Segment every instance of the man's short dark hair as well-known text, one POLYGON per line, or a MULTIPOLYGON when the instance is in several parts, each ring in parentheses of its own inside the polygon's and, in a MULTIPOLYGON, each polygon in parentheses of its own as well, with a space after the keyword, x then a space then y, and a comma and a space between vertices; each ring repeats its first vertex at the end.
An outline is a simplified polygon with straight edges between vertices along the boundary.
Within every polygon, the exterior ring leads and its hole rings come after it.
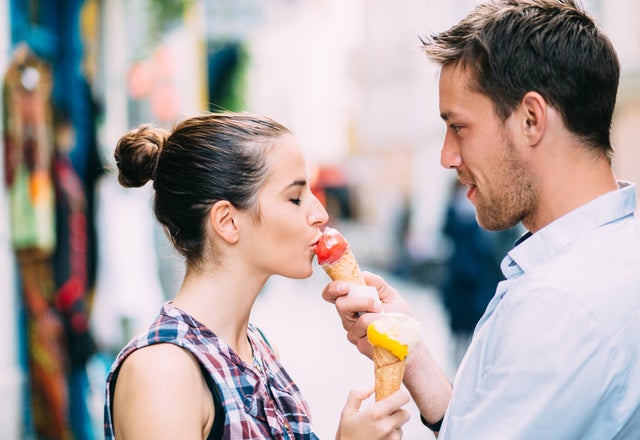
POLYGON ((611 43, 591 17, 572 0, 493 0, 476 7, 466 18, 450 29, 421 39, 426 53, 433 61, 443 66, 455 65, 471 71, 474 82, 470 85, 473 89, 489 97, 493 102, 498 115, 505 121, 528 91, 536 91, 561 114, 567 128, 596 151, 611 155, 610 131, 620 73, 618 57, 611 43))

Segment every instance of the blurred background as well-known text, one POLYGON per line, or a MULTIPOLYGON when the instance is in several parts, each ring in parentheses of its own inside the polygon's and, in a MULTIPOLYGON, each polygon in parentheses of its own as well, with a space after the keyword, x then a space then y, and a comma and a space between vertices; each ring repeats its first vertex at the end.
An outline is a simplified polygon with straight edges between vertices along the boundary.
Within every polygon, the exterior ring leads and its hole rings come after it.
MULTIPOLYGON (((498 262, 520 229, 491 234, 476 227, 473 209, 455 186, 454 174, 439 167, 439 152, 445 128, 438 115, 437 70, 419 50, 419 36, 449 28, 478 2, 470 0, 170 0, 5 0, 0 3, 0 71, 3 80, 0 130, 3 140, 0 158, 0 347, 0 437, 4 439, 102 439, 102 409, 105 377, 113 357, 158 311, 161 303, 173 297, 184 269, 150 214, 151 186, 136 190, 119 188, 113 172, 113 150, 119 136, 145 121, 170 127, 181 118, 209 110, 244 110, 270 115, 292 129, 304 147, 312 168, 314 189, 331 214, 332 224, 344 231, 363 267, 385 275, 412 302, 434 356, 452 380, 472 329, 493 292, 498 262)), ((348 344, 334 309, 319 297, 328 278, 318 270, 309 280, 271 279, 256 304, 253 318, 279 346, 283 361, 309 401, 320 438, 332 438, 349 388, 367 388, 373 384, 372 364, 348 344)), ((630 0, 590 0, 583 3, 605 29, 619 53, 623 71, 613 129, 614 165, 620 179, 640 181, 640 155, 635 134, 640 121, 640 3, 630 0)), ((426 438, 414 407, 412 420, 405 429, 405 438, 426 438)))

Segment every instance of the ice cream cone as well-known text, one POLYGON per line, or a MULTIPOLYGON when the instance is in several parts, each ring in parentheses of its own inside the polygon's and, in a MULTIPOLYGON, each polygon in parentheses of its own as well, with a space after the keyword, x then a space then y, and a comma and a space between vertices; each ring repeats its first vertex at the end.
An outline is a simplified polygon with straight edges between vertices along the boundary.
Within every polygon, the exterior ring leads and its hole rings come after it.
POLYGON ((374 363, 376 401, 383 399, 400 389, 404 374, 407 357, 419 340, 419 323, 413 318, 400 313, 387 312, 382 314, 378 319, 370 323, 367 328, 367 338, 373 348, 372 358, 374 363))
POLYGON ((399 389, 402 383, 405 367, 405 361, 398 358, 385 348, 374 346, 372 359, 374 363, 375 383, 375 400, 378 401, 387 397, 399 389))
POLYGON ((358 264, 350 248, 347 248, 341 258, 333 263, 324 265, 322 267, 332 280, 337 280, 349 282, 353 284, 366 285, 358 264))

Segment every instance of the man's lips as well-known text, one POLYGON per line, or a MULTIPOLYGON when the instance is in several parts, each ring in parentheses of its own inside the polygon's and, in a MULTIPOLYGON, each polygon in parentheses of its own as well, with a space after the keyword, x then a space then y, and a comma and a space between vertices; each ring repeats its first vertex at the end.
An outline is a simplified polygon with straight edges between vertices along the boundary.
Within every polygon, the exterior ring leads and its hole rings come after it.
POLYGON ((471 200, 471 197, 475 194, 476 188, 476 186, 474 185, 467 185, 468 189, 466 195, 469 200, 471 200))
POLYGON ((473 183, 465 182, 466 181, 461 181, 461 183, 469 188, 474 188, 477 186, 473 183))
POLYGON ((461 184, 465 185, 466 186, 468 190, 466 194, 467 198, 471 199, 472 195, 475 193, 477 186, 474 184, 464 180, 460 179, 459 179, 461 184))

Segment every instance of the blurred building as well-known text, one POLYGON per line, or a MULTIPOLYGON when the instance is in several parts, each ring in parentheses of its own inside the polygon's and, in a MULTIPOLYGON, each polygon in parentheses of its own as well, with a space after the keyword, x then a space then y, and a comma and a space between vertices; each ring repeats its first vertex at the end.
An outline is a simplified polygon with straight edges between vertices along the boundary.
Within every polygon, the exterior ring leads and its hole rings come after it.
MULTIPOLYGON (((387 265, 399 255, 397 239, 406 239, 405 252, 419 260, 438 259, 443 250, 439 234, 449 181, 456 177, 438 164, 445 126, 439 118, 437 96, 437 70, 420 51, 419 36, 443 30, 457 22, 478 0, 427 1, 407 0, 400 5, 390 0, 308 0, 272 2, 277 5, 266 9, 264 23, 247 34, 251 50, 248 87, 248 105, 254 110, 276 116, 293 128, 312 161, 319 167, 337 167, 343 169, 352 197, 357 225, 350 233, 358 243, 359 255, 366 255, 373 264, 387 265), (392 232, 403 222, 408 222, 404 238, 392 232)), ((601 23, 619 52, 623 71, 612 136, 616 153, 614 165, 620 178, 638 181, 640 177, 640 154, 634 145, 633 128, 638 118, 639 92, 640 32, 635 24, 640 15, 639 5, 631 0, 608 2, 601 0, 584 0, 584 5, 601 23)))
MULTIPOLYGON (((65 222, 57 217, 58 197, 45 205, 47 216, 34 219, 23 217, 26 225, 37 224, 35 238, 16 240, 16 212, 9 210, 18 194, 7 183, 15 181, 15 156, 8 139, 24 139, 24 149, 19 156, 28 170, 35 163, 57 163, 60 141, 54 128, 59 120, 67 119, 72 135, 65 140, 69 147, 69 172, 77 175, 85 193, 80 193, 90 225, 82 224, 82 248, 89 251, 77 265, 83 272, 83 300, 87 305, 97 298, 97 285, 110 278, 134 289, 136 280, 152 271, 141 290, 157 292, 157 301, 164 301, 159 268, 163 257, 156 257, 156 245, 161 242, 150 216, 150 191, 144 189, 132 196, 137 202, 129 205, 116 194, 104 190, 112 187, 113 175, 109 171, 116 139, 131 128, 146 121, 169 125, 181 117, 206 109, 206 49, 202 5, 194 1, 150 0, 142 2, 87 0, 22 1, 13 0, 0 3, 0 68, 5 85, 2 98, 8 107, 2 112, 3 121, 25 118, 27 124, 37 123, 37 152, 33 153, 29 131, 21 131, 25 123, 0 125, 3 142, 0 158, 0 179, 3 183, 0 200, 0 315, 2 328, 0 360, 0 437, 8 439, 31 438, 94 438, 89 413, 101 413, 102 388, 94 402, 85 372, 78 382, 72 370, 64 377, 72 361, 61 354, 70 348, 61 332, 65 321, 61 293, 52 287, 58 272, 52 259, 62 243, 59 236, 47 237, 65 222), (142 233, 108 237, 120 242, 119 255, 108 254, 109 246, 98 247, 98 227, 110 227, 127 221, 129 215, 135 221, 125 224, 125 230, 142 223, 142 233), (26 282, 23 258, 25 249, 38 251, 44 276, 35 274, 26 282), (132 263, 123 258, 145 248, 149 257, 132 263), (137 272, 121 273, 124 263, 142 268, 137 272), (97 218, 106 214, 118 214, 119 223, 97 218), (33 316, 34 310, 44 311, 45 321, 33 316), (33 91, 42 84, 42 95, 35 98, 33 91), (34 282, 45 290, 34 295, 34 282), (25 52, 31 65, 24 62, 25 52), (20 109, 10 106, 20 102, 20 109)), ((136 294, 112 284, 107 303, 117 305, 123 302, 113 292, 127 293, 128 309, 115 311, 126 315, 109 331, 122 337, 116 344, 122 344, 127 334, 118 333, 119 327, 134 331, 126 313, 139 307, 136 294)), ((50 194, 50 175, 29 177, 32 189, 41 194, 50 194)), ((102 437, 99 420, 95 438, 102 437)), ((82 327, 86 330, 88 316, 83 316, 82 327)), ((77 241, 70 250, 78 251, 77 241)))
MULTIPOLYGON (((149 0, 134 2, 123 0, 12 0, 0 3, 0 72, 8 70, 17 45, 26 42, 54 67, 53 103, 67 107, 77 132, 77 146, 95 143, 98 159, 89 157, 90 149, 75 147, 70 154, 77 172, 85 178, 99 166, 110 166, 115 141, 128 129, 147 120, 169 125, 181 117, 208 109, 244 109, 273 116, 295 131, 320 179, 317 185, 327 193, 360 255, 372 264, 389 266, 403 251, 416 260, 435 259, 442 252, 440 234, 449 183, 455 177, 438 164, 444 128, 437 111, 437 71, 420 51, 419 36, 446 29, 464 15, 478 0, 406 0, 400 3, 392 0, 149 0)), ((640 5, 634 0, 584 0, 585 5, 603 25, 620 55, 623 71, 613 129, 614 165, 619 178, 640 182, 640 154, 634 134, 640 119, 640 31, 635 23, 640 17, 640 5)), ((25 341, 19 280, 10 235, 8 194, 0 190, 0 347, 0 438, 18 439, 23 435, 26 373, 22 345, 25 341)), ((147 269, 166 276, 158 280, 164 293, 170 295, 178 277, 173 255, 157 230, 152 230, 156 256, 147 269)), ((149 216, 147 189, 137 194, 142 202, 119 216, 149 216)), ((0 154, 0 180, 5 182, 5 154, 0 154)), ((116 201, 103 207, 108 211, 125 205, 116 201)), ((121 243, 135 248, 136 241, 121 243)), ((7 129, 0 124, 3 139, 7 129)), ((117 185, 107 187, 117 194, 117 185)))
MULTIPOLYGON (((13 254, 10 244, 8 209, 8 198, 4 189, 0 194, 0 300, 3 304, 0 308, 0 322, 2 327, 0 331, 0 344, 3 348, 0 353, 0 435, 12 439, 18 439, 21 425, 21 385, 23 381, 23 372, 19 366, 18 351, 18 311, 13 254)), ((1 2, 0 7, 0 71, 6 72, 9 64, 10 42, 10 23, 8 2, 1 2)), ((4 183, 4 154, 0 154, 0 181, 4 183)), ((0 126, 0 133, 4 138, 4 127, 0 126)))
POLYGON ((622 67, 622 76, 619 88, 617 102, 617 108, 614 118, 612 130, 612 142, 615 153, 614 160, 614 168, 619 178, 636 182, 640 182, 640 150, 635 132, 640 118, 640 32, 636 22, 640 19, 640 4, 631 0, 620 0, 615 2, 600 0, 592 0, 590 4, 611 39, 614 46, 618 52, 622 67))

